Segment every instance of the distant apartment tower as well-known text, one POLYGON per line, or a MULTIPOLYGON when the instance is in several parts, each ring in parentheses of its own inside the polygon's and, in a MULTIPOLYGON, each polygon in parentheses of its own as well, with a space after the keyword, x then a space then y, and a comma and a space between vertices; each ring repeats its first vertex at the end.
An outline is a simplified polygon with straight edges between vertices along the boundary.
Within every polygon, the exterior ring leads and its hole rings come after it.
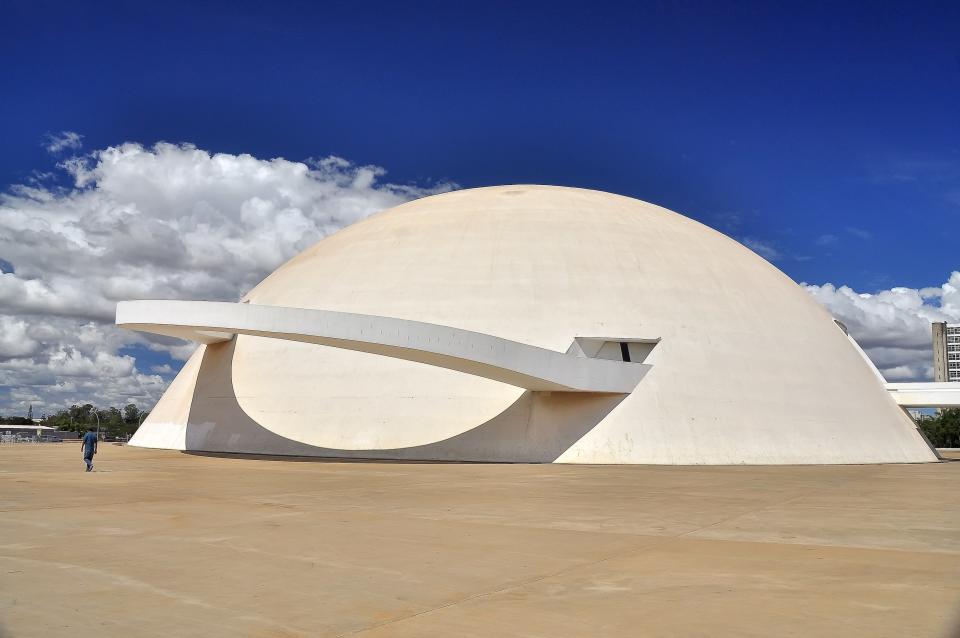
POLYGON ((932 329, 934 360, 934 380, 938 382, 960 382, 960 324, 948 324, 944 322, 933 322, 932 329))

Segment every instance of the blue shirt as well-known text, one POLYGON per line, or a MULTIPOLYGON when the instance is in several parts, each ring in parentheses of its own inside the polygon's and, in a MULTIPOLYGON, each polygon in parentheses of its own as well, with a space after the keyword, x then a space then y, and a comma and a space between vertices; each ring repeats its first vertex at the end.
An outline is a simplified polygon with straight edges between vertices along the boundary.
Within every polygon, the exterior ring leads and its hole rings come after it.
POLYGON ((97 441, 97 435, 93 432, 88 432, 83 436, 82 443, 83 447, 86 455, 91 455, 95 452, 97 441))

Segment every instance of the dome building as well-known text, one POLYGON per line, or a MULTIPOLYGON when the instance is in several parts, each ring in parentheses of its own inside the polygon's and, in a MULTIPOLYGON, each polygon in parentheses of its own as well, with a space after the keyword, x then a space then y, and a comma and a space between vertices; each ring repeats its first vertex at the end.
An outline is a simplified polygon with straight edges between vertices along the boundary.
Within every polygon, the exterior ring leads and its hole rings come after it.
POLYGON ((519 462, 682 464, 785 464, 926 462, 938 458, 847 333, 810 295, 771 264, 727 236, 669 210, 631 198, 588 190, 543 186, 507 186, 457 191, 413 201, 380 213, 331 235, 278 268, 236 304, 152 301, 126 302, 119 305, 117 323, 129 328, 194 339, 201 343, 132 440, 131 445, 200 451, 355 458, 519 462))

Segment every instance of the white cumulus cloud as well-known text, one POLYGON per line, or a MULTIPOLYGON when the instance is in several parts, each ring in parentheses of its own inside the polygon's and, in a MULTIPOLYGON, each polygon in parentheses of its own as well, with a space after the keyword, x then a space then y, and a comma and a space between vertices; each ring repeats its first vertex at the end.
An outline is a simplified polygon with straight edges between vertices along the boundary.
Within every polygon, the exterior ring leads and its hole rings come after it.
MULTIPOLYGON (((113 327, 116 301, 140 298, 235 300, 280 264, 327 235, 378 210, 453 187, 447 183, 423 187, 385 183, 382 167, 357 165, 336 156, 302 162, 209 152, 184 144, 161 143, 151 147, 128 143, 63 160, 59 168, 71 185, 60 188, 49 181, 13 186, 0 195, 0 374, 0 414, 21 413, 33 402, 35 411, 59 409, 77 401, 119 406, 131 400, 147 408, 159 397, 172 371, 168 364, 138 368, 127 347, 137 344, 184 360, 194 347, 173 340, 149 338, 113 327)), ((80 135, 66 132, 51 137, 47 146, 51 153, 80 148, 80 135)))
POLYGON ((851 334, 860 344, 889 381, 932 380, 932 356, 931 321, 960 322, 960 272, 954 271, 943 285, 935 287, 917 288, 896 287, 874 293, 859 293, 846 286, 803 284, 810 293, 847 326, 851 334))

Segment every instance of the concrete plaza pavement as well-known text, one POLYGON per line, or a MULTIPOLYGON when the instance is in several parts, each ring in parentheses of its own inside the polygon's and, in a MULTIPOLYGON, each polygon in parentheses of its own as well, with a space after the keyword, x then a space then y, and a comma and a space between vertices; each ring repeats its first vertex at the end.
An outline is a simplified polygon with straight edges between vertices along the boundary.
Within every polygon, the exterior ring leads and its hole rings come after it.
POLYGON ((510 465, 355 462, 207 456, 103 444, 93 473, 85 474, 77 444, 0 445, 0 636, 358 636, 364 638, 442 636, 845 636, 956 636, 960 615, 960 462, 912 465, 784 467, 704 467, 510 465))

